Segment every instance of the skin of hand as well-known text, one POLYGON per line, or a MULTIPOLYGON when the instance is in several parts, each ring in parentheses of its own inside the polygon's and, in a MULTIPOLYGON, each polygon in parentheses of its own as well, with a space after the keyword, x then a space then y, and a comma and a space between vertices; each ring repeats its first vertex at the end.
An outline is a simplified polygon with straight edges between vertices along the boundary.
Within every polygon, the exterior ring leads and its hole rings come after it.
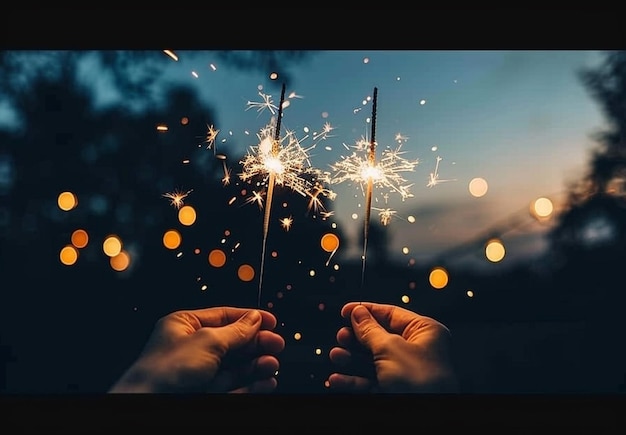
POLYGON ((339 346, 331 349, 329 355, 331 361, 349 373, 332 373, 328 379, 330 388, 341 391, 355 392, 406 393, 451 393, 457 391, 457 384, 451 359, 451 339, 449 330, 442 324, 433 319, 393 305, 387 305, 368 302, 351 302, 343 306, 341 313, 343 318, 350 319, 352 327, 341 327, 336 336, 339 346), (357 374, 354 370, 350 371, 349 367, 358 363, 359 358, 370 366, 370 374, 357 374))
POLYGON ((277 387, 277 381, 274 375, 280 366, 276 355, 285 348, 284 338, 272 331, 277 322, 273 314, 263 310, 228 307, 215 307, 206 309, 179 311, 169 314, 159 320, 139 357, 108 392, 115 393, 162 393, 166 392, 203 393, 270 393, 277 387))

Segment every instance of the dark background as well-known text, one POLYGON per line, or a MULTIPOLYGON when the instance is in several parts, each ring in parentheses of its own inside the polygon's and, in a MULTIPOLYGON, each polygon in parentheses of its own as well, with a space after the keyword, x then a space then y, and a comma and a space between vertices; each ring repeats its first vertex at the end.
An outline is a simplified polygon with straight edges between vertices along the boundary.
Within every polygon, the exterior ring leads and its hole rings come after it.
MULTIPOLYGON (((167 108, 154 107, 138 115, 119 107, 96 111, 89 93, 75 84, 76 63, 84 51, 53 52, 48 62, 36 68, 25 53, 5 51, 0 52, 0 91, 17 105, 28 128, 16 133, 0 130, 0 160, 4 163, 0 195, 0 262, 3 277, 0 304, 0 391, 11 393, 66 393, 105 392, 141 350, 157 318, 175 310, 220 305, 257 306, 257 279, 246 283, 237 278, 236 267, 246 262, 258 269, 263 213, 254 205, 242 206, 241 183, 236 184, 237 163, 242 156, 227 156, 234 175, 231 185, 222 185, 222 161, 197 145, 215 113, 186 88, 170 88, 167 108), (111 232, 120 235, 133 255, 132 269, 121 273, 113 272, 101 250, 101 241, 111 232), (174 208, 161 196, 175 185, 194 190, 185 201, 197 208, 199 219, 192 227, 179 225, 174 208), (59 263, 59 253, 77 227, 89 231, 90 241, 73 267, 59 263), (184 237, 180 250, 168 251, 161 243, 163 232, 176 227, 184 237), (206 261, 209 250, 223 245, 230 256, 224 268, 211 268, 206 261), (62 212, 55 203, 59 193, 68 189, 76 194, 80 205, 70 212, 62 212), (203 152, 205 157, 195 165, 179 165, 183 158, 203 152), (86 206, 100 197, 107 202, 99 213, 86 206), (155 125, 168 124, 167 135, 157 132, 155 125), (233 195, 239 198, 234 206, 227 205, 233 195), (28 75, 28 86, 16 84, 28 75)), ((626 248, 626 52, 609 52, 602 68, 581 74, 581 83, 603 108, 611 128, 597 136, 597 148, 579 182, 571 186, 569 202, 551 233, 550 255, 504 270, 480 272, 448 268, 452 279, 444 292, 422 285, 411 291, 409 308, 444 322, 452 330, 456 363, 463 392, 488 393, 625 392, 626 356, 624 350, 624 268, 626 248), (585 234, 594 226, 613 235, 599 244, 588 244, 585 234), (468 287, 476 292, 473 298, 466 297, 468 287)), ((306 212, 306 200, 279 189, 274 204, 286 203, 292 216, 307 216, 287 234, 277 223, 271 227, 267 253, 277 248, 278 258, 267 258, 261 306, 271 303, 287 345, 280 362, 279 393, 328 393, 323 381, 334 370, 327 358, 341 322, 338 311, 345 302, 358 299, 397 304, 412 282, 425 283, 431 266, 447 264, 444 257, 437 264, 413 266, 386 261, 385 228, 373 224, 365 288, 359 288, 361 262, 349 262, 336 253, 339 271, 324 266, 329 254, 319 248, 320 237, 329 231, 343 237, 329 222, 306 212), (311 267, 318 273, 312 278, 307 273, 311 267)), ((158 74, 152 61, 161 51, 101 51, 100 55, 129 99, 142 97, 150 77, 158 74), (128 71, 141 66, 146 75, 139 83, 128 71)), ((259 50, 244 59, 222 51, 222 61, 245 68, 286 71, 289 64, 305 58, 308 52, 259 50)), ((485 241, 478 238, 475 245, 461 247, 480 253, 485 241)))

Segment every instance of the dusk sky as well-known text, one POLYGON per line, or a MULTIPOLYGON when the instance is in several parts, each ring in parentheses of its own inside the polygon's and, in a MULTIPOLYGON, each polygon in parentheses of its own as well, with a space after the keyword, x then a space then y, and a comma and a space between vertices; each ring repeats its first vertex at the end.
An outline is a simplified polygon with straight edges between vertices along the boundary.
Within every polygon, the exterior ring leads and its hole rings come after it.
MULTIPOLYGON (((593 142, 589 136, 603 125, 603 116, 576 74, 581 68, 594 66, 601 60, 600 51, 399 51, 318 51, 288 70, 291 80, 286 90, 289 106, 284 109, 282 127, 295 133, 305 147, 314 143, 311 138, 327 123, 332 127, 327 139, 319 141, 311 153, 311 165, 325 170, 350 152, 346 149, 370 134, 371 98, 374 87, 378 89, 376 135, 379 150, 401 144, 404 158, 420 160, 414 171, 403 174, 414 197, 404 200, 392 194, 387 205, 375 201, 372 207, 391 208, 397 211, 388 227, 391 238, 390 252, 400 259, 408 254, 415 259, 426 259, 472 239, 499 222, 522 212, 528 216, 528 226, 524 229, 525 243, 514 242, 514 232, 503 236, 510 259, 541 248, 541 235, 546 226, 533 222, 528 211, 530 203, 541 196, 551 198, 557 211, 567 182, 582 176, 593 142), (488 183, 487 194, 478 198, 471 195, 468 187, 471 180, 480 177, 488 183), (428 188, 429 175, 435 171, 437 156, 441 158, 436 172, 441 184, 428 188), (406 221, 412 215, 415 222, 406 221)), ((271 120, 269 110, 258 111, 247 103, 262 101, 260 93, 269 94, 276 105, 280 96, 281 77, 271 80, 271 72, 244 72, 221 65, 213 52, 172 50, 177 60, 163 52, 161 66, 163 74, 154 89, 158 93, 168 81, 193 86, 216 112, 215 128, 220 130, 216 141, 217 151, 229 155, 240 155, 257 142, 256 133, 271 120)), ((353 240, 344 245, 352 255, 360 255, 355 236, 362 231, 364 197, 357 187, 344 183, 333 187, 338 196, 332 203, 336 221, 353 240)), ((87 59, 81 66, 83 80, 97 91, 98 101, 104 106, 124 100, 109 84, 109 79, 98 66, 87 59)), ((0 125, 11 125, 10 107, 3 105, 0 125)))

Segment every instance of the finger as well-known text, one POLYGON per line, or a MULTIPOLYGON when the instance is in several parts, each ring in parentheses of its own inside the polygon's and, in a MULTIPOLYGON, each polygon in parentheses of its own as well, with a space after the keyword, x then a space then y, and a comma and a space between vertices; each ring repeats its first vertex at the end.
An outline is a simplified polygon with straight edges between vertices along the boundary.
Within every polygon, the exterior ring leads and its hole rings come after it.
POLYGON ((334 373, 328 377, 329 387, 334 390, 345 392, 353 392, 360 393, 369 392, 374 387, 375 383, 371 380, 363 377, 334 373))
POLYGON ((353 326, 353 332, 358 341, 362 344, 375 355, 382 345, 386 342, 390 334, 381 326, 371 314, 367 308, 362 305, 358 305, 351 311, 351 319, 353 326))
POLYGON ((280 364, 278 359, 272 356, 268 355, 263 355, 256 359, 253 365, 253 369, 251 371, 248 375, 258 379, 268 378, 274 376, 277 371, 279 370, 280 364))
POLYGON ((271 330, 275 328, 277 320, 273 314, 267 311, 258 309, 239 308, 233 307, 213 307, 204 309, 179 311, 173 313, 165 317, 177 317, 188 321, 196 330, 202 327, 215 327, 224 326, 235 322, 248 312, 252 310, 258 311, 262 315, 261 328, 271 330))
POLYGON ((283 337, 273 331, 261 330, 252 341, 246 344, 238 350, 232 352, 224 357, 224 363, 227 364, 231 360, 238 361, 236 360, 249 359, 261 355, 277 355, 285 349, 285 341, 283 337))
POLYGON ((265 394, 273 392, 276 388, 278 383, 276 378, 273 377, 269 378, 256 381, 248 385, 230 391, 230 393, 239 394, 265 394))
POLYGON ((376 379, 376 367, 371 353, 365 353, 357 351, 353 351, 339 347, 333 347, 329 353, 329 358, 332 363, 340 366, 345 373, 349 373, 355 376, 376 379))
POLYGON ((276 355, 283 351, 285 347, 285 341, 283 337, 278 334, 271 331, 260 330, 257 336, 256 345, 256 350, 259 354, 263 354, 276 355))
POLYGON ((252 344, 255 340, 261 324, 262 316, 258 310, 249 310, 238 320, 225 326, 217 327, 202 327, 193 334, 201 340, 202 340, 210 353, 219 360, 223 361, 225 357, 230 358, 232 353, 252 344))
POLYGON ((333 347, 329 352, 329 357, 332 363, 341 366, 346 366, 350 364, 352 360, 352 356, 351 352, 343 348, 339 347, 333 347))
POLYGON ((347 318, 351 318, 351 314, 354 309, 359 306, 366 307, 379 324, 392 333, 402 334, 409 325, 414 326, 436 324, 441 325, 437 321, 429 317, 423 316, 404 308, 392 305, 380 304, 369 302, 350 302, 343 306, 341 312, 342 317, 347 318))
POLYGON ((351 347, 358 343, 351 327, 343 327, 338 330, 336 335, 336 339, 339 345, 343 347, 351 347))

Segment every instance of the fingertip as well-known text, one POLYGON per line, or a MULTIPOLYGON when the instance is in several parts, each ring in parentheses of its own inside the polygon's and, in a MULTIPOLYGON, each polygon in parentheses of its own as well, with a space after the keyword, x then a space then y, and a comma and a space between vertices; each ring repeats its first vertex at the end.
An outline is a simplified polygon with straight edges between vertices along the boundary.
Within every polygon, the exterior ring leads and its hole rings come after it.
POLYGON ((342 307, 341 314, 342 317, 348 319, 351 317, 351 314, 355 307, 360 306, 371 306, 376 304, 369 302, 358 302, 354 301, 356 302, 351 302, 347 303, 342 307))
POLYGON ((258 310, 260 313, 262 317, 262 326, 261 324, 262 329, 267 329, 272 330, 276 327, 277 323, 277 320, 274 314, 268 311, 264 310, 258 310))
POLYGON ((242 318, 247 318, 251 323, 255 324, 260 321, 262 320, 262 316, 259 310, 253 309, 252 309, 246 313, 242 318))

